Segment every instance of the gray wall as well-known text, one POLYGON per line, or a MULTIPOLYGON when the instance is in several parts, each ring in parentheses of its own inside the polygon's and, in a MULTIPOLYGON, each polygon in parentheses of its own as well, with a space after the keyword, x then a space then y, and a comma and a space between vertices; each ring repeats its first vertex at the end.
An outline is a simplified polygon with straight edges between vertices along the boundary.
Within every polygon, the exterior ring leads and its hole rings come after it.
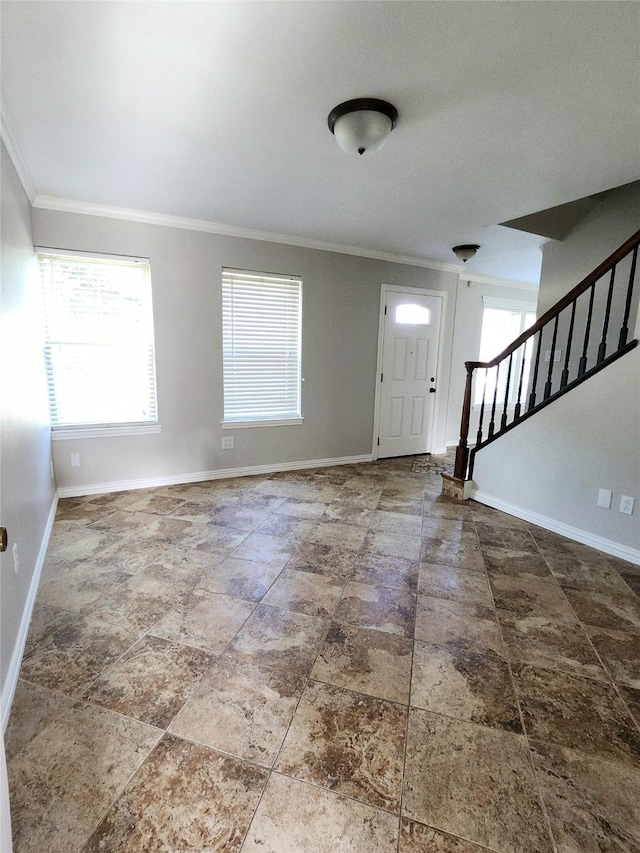
MULTIPOLYGON (((598 206, 587 216, 567 239, 561 242, 552 241, 543 246, 543 259, 538 308, 538 316, 545 312, 609 256, 640 228, 640 181, 608 192, 598 206)), ((599 346, 604 334, 603 325, 606 309, 610 279, 608 272, 595 286, 589 333, 587 337, 587 319, 589 315, 590 289, 578 299, 568 365, 570 380, 577 376, 579 360, 583 352, 586 338, 587 370, 596 364, 599 346)), ((617 347, 624 315, 631 261, 631 256, 617 264, 609 324, 606 334, 606 354, 613 352, 617 347)), ((570 326, 571 310, 566 308, 559 320, 555 350, 560 352, 560 362, 552 365, 553 388, 559 387, 560 377, 565 361, 570 326)), ((636 286, 630 313, 629 341, 633 335, 633 327, 640 295, 640 286, 636 286)), ((549 365, 541 362, 536 391, 540 399, 547 378, 549 365)), ((542 353, 552 348, 553 328, 551 323, 543 334, 542 353)))
MULTIPOLYGON (((33 209, 34 239, 39 246, 150 257, 152 274, 159 418, 162 434, 53 442, 58 485, 72 488, 137 479, 186 476, 199 472, 368 454, 372 453, 380 287, 382 283, 443 291, 448 294, 440 369, 440 388, 448 389, 456 282, 455 274, 304 248, 87 215, 33 209), (225 430, 224 435, 234 434, 235 450, 221 450, 222 390, 221 339, 221 270, 222 266, 303 275, 303 425, 225 430), (80 452, 81 468, 70 468, 70 453, 80 452)), ((447 409, 446 389, 437 402, 434 445, 444 449, 447 409)))
POLYGON ((611 254, 628 238, 640 228, 640 180, 607 193, 603 200, 564 241, 550 241, 543 246, 543 257, 538 306, 539 315, 545 312, 611 254))
POLYGON ((1 682, 3 691, 14 688, 7 681, 7 674, 18 636, 56 488, 51 475, 51 450, 49 418, 45 387, 40 317, 40 295, 31 228, 31 209, 6 150, 2 144, 1 272, 2 284, 0 300, 0 362, 2 366, 2 385, 0 423, 0 523, 8 529, 9 550, 0 555, 1 611, 1 682), (12 546, 18 544, 20 568, 18 574, 14 573, 12 546))
MULTIPOLYGON (((514 430, 477 454, 473 478, 480 491, 524 509, 532 511, 635 549, 640 548, 640 354, 635 350, 567 394, 514 430), (598 487, 614 491, 614 505, 609 511, 596 507, 598 487), (636 501, 632 517, 619 514, 618 507, 621 494, 633 496, 636 501)), ((539 315, 548 309, 638 229, 640 204, 640 182, 610 192, 603 201, 565 241, 548 243, 544 248, 538 307, 539 315)), ((631 314, 630 339, 639 334, 637 298, 631 314)), ((616 345, 619 327, 612 318, 612 333, 609 338, 616 345)), ((557 346, 564 351, 562 334, 557 346)))
POLYGON ((640 351, 636 349, 576 388, 477 454, 473 480, 482 492, 516 507, 542 515, 590 534, 639 551, 640 538, 640 351), (599 488, 613 490, 612 509, 599 508, 596 503, 599 488), (620 495, 632 496, 636 499, 632 516, 619 513, 620 495))

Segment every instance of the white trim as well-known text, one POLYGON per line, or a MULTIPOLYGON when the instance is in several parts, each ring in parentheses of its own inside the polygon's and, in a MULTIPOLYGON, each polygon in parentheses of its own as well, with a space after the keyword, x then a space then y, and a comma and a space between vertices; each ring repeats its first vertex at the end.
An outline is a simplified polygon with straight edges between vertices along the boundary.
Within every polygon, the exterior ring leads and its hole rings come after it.
POLYGON ((474 485, 470 496, 473 500, 524 520, 573 540, 620 558, 636 565, 640 565, 640 550, 604 538, 524 508, 516 506, 479 490, 474 485))
POLYGON ((129 425, 113 426, 65 428, 61 429, 52 429, 51 434, 52 441, 67 440, 80 440, 90 438, 99 438, 137 435, 158 434, 162 432, 162 424, 142 424, 140 425, 129 425))
POLYGON ((516 299, 489 296, 483 293, 482 297, 483 305, 491 308, 495 308, 507 310, 517 310, 536 313, 537 303, 534 301, 514 300, 516 299))
POLYGON ((235 429, 268 427, 277 426, 284 426, 301 424, 305 421, 303 417, 279 419, 270 420, 234 421, 221 421, 221 429, 226 430, 235 429))
POLYGON ((29 201, 32 205, 37 197, 35 188, 26 163, 21 153, 5 108, 4 104, 0 103, 0 135, 5 144, 6 149, 29 201))
POLYGON ((58 493, 61 498, 158 487, 172 485, 245 476, 249 476, 338 465, 356 464, 374 461, 371 453, 362 455, 320 459, 233 468, 174 475, 97 483, 74 487, 72 486, 59 488, 58 493))
POLYGON ((459 273, 459 281, 461 282, 484 284, 508 287, 515 289, 520 289, 537 293, 539 289, 539 283, 534 283, 508 280, 489 276, 478 275, 466 273, 459 273))
MULTIPOLYGON (((378 460, 378 450, 379 422, 381 395, 379 378, 382 372, 384 334, 386 294, 392 292, 424 295, 442 298, 438 344, 436 382, 436 388, 442 387, 443 358, 445 345, 443 330, 445 329, 448 292, 416 287, 382 284, 380 291, 379 323, 377 351, 377 360, 375 382, 374 413, 372 448, 373 459, 378 460)), ((437 394, 435 402, 430 430, 430 440, 434 440, 434 425, 437 420, 437 413, 448 409, 448 392, 447 390, 447 400, 441 403, 437 394)), ((430 445, 425 452, 433 454, 445 452, 430 445)))
POLYGON ((382 372, 383 349, 384 339, 384 329, 386 293, 384 289, 385 285, 382 283, 380 292, 379 315, 379 323, 377 349, 377 357, 375 381, 374 410, 373 427, 372 450, 373 459, 378 460, 379 415, 381 396, 381 383, 379 378, 382 372))
POLYGON ((92 260, 97 260, 118 262, 125 263, 142 263, 146 265, 150 265, 150 259, 147 257, 140 257, 116 254, 104 253, 99 253, 88 251, 74 250, 52 247, 34 246, 34 249, 37 254, 56 257, 67 257, 86 258, 92 260))
POLYGON ((4 732, 6 728, 13 699, 18 680, 32 615, 38 589, 40 578, 55 517, 59 495, 57 491, 54 496, 45 527, 22 615, 17 636, 0 698, 0 720, 4 732))
POLYGON ((297 236, 228 225, 221 223, 126 208, 91 203, 37 194, 32 202, 34 208, 89 215, 132 221, 235 237, 278 243, 402 264, 458 274, 460 270, 459 265, 375 250, 297 236))

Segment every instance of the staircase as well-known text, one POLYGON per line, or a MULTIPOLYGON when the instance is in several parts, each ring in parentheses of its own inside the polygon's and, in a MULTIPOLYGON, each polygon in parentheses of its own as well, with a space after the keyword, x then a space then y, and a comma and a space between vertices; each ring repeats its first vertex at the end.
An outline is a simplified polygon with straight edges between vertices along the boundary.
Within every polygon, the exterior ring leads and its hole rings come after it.
POLYGON ((630 338, 630 320, 637 316, 639 296, 635 283, 640 235, 639 230, 495 358, 488 362, 465 361, 467 372, 459 441, 457 448, 453 475, 443 473, 443 492, 459 498, 468 497, 477 453, 531 417, 635 348, 639 340, 630 338), (473 401, 480 398, 478 430, 469 445, 469 430, 473 401))

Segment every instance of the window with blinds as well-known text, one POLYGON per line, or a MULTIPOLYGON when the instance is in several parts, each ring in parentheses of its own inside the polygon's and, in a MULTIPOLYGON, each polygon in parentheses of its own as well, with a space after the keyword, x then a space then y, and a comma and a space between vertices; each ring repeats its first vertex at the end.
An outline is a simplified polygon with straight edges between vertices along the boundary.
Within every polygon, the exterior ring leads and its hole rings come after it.
MULTIPOLYGON (((483 314, 479 361, 490 361, 536 321, 536 304, 483 297, 483 314)), ((495 395, 497 400, 504 400, 508 376, 509 364, 507 360, 497 369, 492 369, 486 373, 482 370, 476 371, 474 405, 481 406, 483 399, 490 403, 495 395)), ((513 377, 520 377, 523 357, 524 362, 522 387, 526 388, 530 371, 532 339, 529 339, 523 352, 520 348, 515 352, 511 364, 508 405, 514 405, 518 384, 513 377)))
POLYGON ((45 322, 45 344, 44 353, 52 424, 53 428, 149 424, 157 422, 151 283, 149 260, 142 259, 89 256, 59 251, 37 250, 44 298, 45 322))
POLYGON ((271 422, 301 420, 301 320, 302 280, 298 277, 223 269, 222 280, 224 423, 271 422))

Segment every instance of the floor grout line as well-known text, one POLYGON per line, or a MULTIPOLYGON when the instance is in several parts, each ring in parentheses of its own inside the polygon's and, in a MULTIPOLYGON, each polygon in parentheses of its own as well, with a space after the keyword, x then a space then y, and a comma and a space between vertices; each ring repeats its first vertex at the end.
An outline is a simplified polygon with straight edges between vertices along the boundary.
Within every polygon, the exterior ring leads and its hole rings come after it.
POLYGON ((508 647, 504 640, 502 625, 499 618, 493 590, 489 581, 490 593, 492 598, 494 614, 504 651, 504 657, 510 677, 511 689, 517 705, 522 729, 522 736, 526 745, 528 761, 535 787, 539 804, 544 818, 546 830, 551 843, 552 850, 558 853, 558 848, 544 798, 542 788, 535 765, 530 741, 514 676, 508 647))
MULTIPOLYGON (((485 519, 475 519, 471 508, 466 517, 458 519, 448 518, 444 516, 435 516, 425 515, 425 505, 438 499, 436 494, 433 494, 428 490, 435 486, 435 483, 432 484, 428 478, 431 474, 426 472, 416 472, 416 476, 413 476, 413 472, 403 469, 395 471, 390 467, 380 467, 374 476, 367 476, 372 485, 375 481, 380 487, 376 507, 370 513, 366 525, 355 525, 356 528, 362 526, 366 532, 361 547, 355 552, 350 571, 340 576, 342 589, 331 614, 328 617, 318 617, 300 610, 289 610, 288 608, 281 605, 262 604, 268 592, 282 575, 304 543, 307 542, 311 531, 316 530, 318 526, 327 522, 355 526, 347 519, 336 519, 326 516, 327 509, 333 502, 338 500, 338 496, 345 489, 345 484, 356 476, 358 476, 356 467, 356 473, 351 473, 341 484, 338 483, 322 484, 322 486, 329 485, 338 490, 336 495, 330 503, 327 503, 322 516, 315 520, 313 525, 305 538, 299 540, 291 540, 295 544, 295 549, 286 563, 268 585, 259 601, 248 601, 237 596, 232 596, 253 605, 253 609, 220 652, 214 652, 204 647, 191 644, 192 643, 164 638, 168 642, 183 646, 185 648, 200 649, 205 651, 213 656, 211 664, 195 683, 180 708, 169 721, 168 725, 164 729, 159 729, 159 738, 110 804, 104 814, 83 843, 82 848, 85 847, 94 831, 128 786, 133 778, 147 760, 165 734, 172 734, 169 729, 182 710, 188 703, 204 681, 220 660, 234 660, 225 656, 231 644, 242 631, 247 623, 255 613, 259 606, 292 614, 301 614, 312 618, 323 618, 326 624, 323 635, 315 647, 315 656, 304 679, 304 683, 272 764, 268 769, 257 763, 207 745, 207 744, 180 735, 171 736, 190 742, 224 756, 258 768, 266 772, 265 782, 241 842, 241 848, 244 849, 245 842, 271 778, 274 773, 288 778, 296 779, 301 784, 309 784, 327 793, 332 793, 357 803, 366 805, 367 807, 398 817, 398 837, 395 847, 399 852, 402 843, 402 813, 404 808, 404 789, 405 789, 408 736, 411 711, 414 707, 426 713, 471 724, 485 729, 488 728, 494 731, 510 734, 513 734, 516 737, 523 737, 527 747, 528 761, 532 771, 539 799, 544 814, 547 832, 550 834, 552 845, 556 844, 551 830, 551 823, 546 807, 539 778, 535 766, 530 739, 524 720, 521 704, 515 684, 512 666, 512 654, 509 651, 504 641, 502 624, 498 613, 502 612, 497 608, 490 577, 485 565, 483 569, 468 569, 461 566, 441 564, 455 570, 483 573, 486 578, 492 604, 494 618, 497 625, 502 644, 500 656, 505 661, 509 673, 511 688, 518 706, 520 721, 522 726, 522 735, 509 731, 499 726, 492 726, 447 714, 421 709, 411 704, 413 684, 415 643, 422 642, 415 638, 416 608, 413 610, 412 622, 413 629, 409 638, 405 634, 396 634, 390 631, 382 631, 378 627, 358 625, 357 623, 348 622, 344 620, 335 620, 334 617, 343 599, 347 585, 353 578, 358 558, 364 547, 368 531, 377 530, 374 526, 376 513, 394 513, 393 508, 385 507, 384 509, 377 509, 383 498, 383 492, 392 479, 398 483, 407 482, 408 483, 420 481, 422 487, 421 514, 419 516, 414 516, 412 513, 395 513, 404 517, 420 517, 420 544, 436 537, 424 535, 425 518, 435 519, 441 522, 458 521, 461 524, 472 524, 481 555, 483 547, 479 540, 476 523, 485 519), (405 713, 404 748, 403 749, 402 772, 400 778, 399 810, 398 813, 380 807, 372 805, 352 796, 310 781, 297 778, 281 771, 274 770, 279 759, 303 698, 311 684, 327 684, 336 689, 348 693, 374 698, 403 708, 405 713), (335 622, 339 624, 341 621, 345 624, 361 630, 374 630, 380 633, 405 639, 411 643, 411 664, 409 673, 408 698, 406 704, 387 699, 366 692, 332 684, 330 681, 323 681, 322 679, 311 677, 317 660, 320 658, 327 643, 327 636, 332 624, 335 622), (384 478, 381 477, 384 470, 384 478)), ((102 668, 84 692, 89 691, 106 671, 120 663, 122 659, 137 644, 147 636, 155 636, 150 633, 162 618, 178 606, 175 603, 162 614, 155 623, 144 630, 121 655, 102 668)), ((568 749, 571 752, 578 755, 611 764, 615 766, 629 768, 630 765, 535 738, 534 741, 548 744, 557 749, 568 749)), ((594 648, 590 637, 587 636, 589 644, 593 649, 597 660, 601 663, 609 685, 614 687, 616 694, 624 704, 636 727, 640 729, 640 724, 629 711, 619 689, 620 685, 614 681, 607 667, 603 664, 601 657, 594 648)), ((143 722, 120 712, 115 711, 90 699, 82 699, 82 697, 76 697, 56 688, 44 688, 75 701, 79 698, 90 706, 100 708, 128 720, 136 720, 138 722, 143 722)), ((437 646, 465 652, 472 655, 486 656, 488 650, 468 650, 449 642, 434 643, 437 646)), ((279 505, 268 512, 266 518, 259 524, 258 527, 270 518, 292 518, 300 521, 308 520, 278 512, 279 505)), ((316 484, 314 479, 318 474, 314 470, 307 473, 302 480, 291 479, 297 485, 303 486, 316 484)), ((103 531, 101 528, 93 528, 90 525, 98 521, 95 517, 85 523, 77 525, 77 529, 89 530, 98 534, 100 532, 106 533, 110 530, 103 531)), ((267 494, 262 495, 253 491, 265 482, 269 481, 268 477, 265 480, 260 480, 257 483, 251 484, 252 488, 248 495, 252 494, 259 499, 268 499, 275 496, 267 494)), ((369 584, 365 582, 363 585, 384 589, 407 594, 408 590, 377 583, 369 584)), ((173 518, 169 513, 146 512, 143 507, 135 512, 159 518, 173 518)), ((198 589, 204 574, 190 586, 180 598, 181 603, 194 589, 198 589)), ((589 679, 590 677, 561 670, 553 670, 550 666, 545 668, 570 676, 575 675, 599 683, 596 679, 589 679)), ((228 491, 238 498, 240 505, 243 503, 242 489, 240 488, 236 492, 235 488, 228 491)), ((523 528, 528 530, 547 566, 544 555, 529 526, 523 528)), ((223 525, 234 531, 245 533, 243 541, 254 532, 257 532, 257 528, 247 534, 246 531, 240 530, 229 525, 223 525)), ((131 511, 126 507, 110 509, 103 518, 123 510, 125 512, 131 511)), ((567 602, 568 599, 563 588, 560 584, 558 578, 551 572, 551 574, 567 602)), ((287 483, 287 476, 290 472, 285 472, 281 476, 274 478, 277 482, 287 483)), ((306 500, 297 496, 282 497, 282 502, 291 500, 306 500)), ((422 546, 417 560, 411 561, 416 563, 419 571, 419 568, 422 563, 422 546)), ((89 615, 89 618, 93 618, 90 615, 59 609, 59 612, 84 616, 89 615)), ((267 669, 286 669, 286 667, 274 667, 268 664, 259 663, 257 665, 266 667, 267 669)), ((586 635, 584 623, 578 619, 573 607, 571 608, 581 628, 586 635)), ((220 563, 232 555, 231 551, 220 556, 220 563)), ((43 685, 26 679, 20 679, 41 688, 43 685)), ((206 525, 208 522, 191 522, 192 528, 198 525, 206 525)), ((472 842, 482 850, 492 850, 488 847, 478 845, 478 842, 472 842)), ((126 542, 133 534, 121 537, 120 542, 126 542)), ((395 498, 388 498, 387 501, 402 500, 401 496, 396 495, 395 498)), ((418 587, 415 593, 408 593, 412 595, 417 603, 418 587)), ((393 531, 382 529, 379 532, 385 534, 393 531)), ((452 833, 448 833, 454 838, 463 838, 452 833)), ((286 536, 280 537, 279 534, 267 534, 285 539, 286 536)), ((452 541, 461 541, 459 538, 451 537, 452 541)), ((393 559, 393 555, 381 555, 393 559)), ((246 502, 250 504, 251 498, 247 497, 246 502)), ((174 545, 171 543, 171 547, 178 548, 180 545, 174 545)), ((612 571, 615 571, 617 575, 619 572, 612 566, 612 571)), ((371 556, 371 561, 374 561, 376 555, 371 556)), ((122 573, 130 574, 125 568, 122 573)), ((104 619, 105 624, 112 625, 104 619)), ((208 571, 214 570, 215 567, 211 567, 208 571)), ((228 593, 218 593, 222 595, 228 595, 228 593)), ((153 559, 148 565, 153 565, 153 559)), ((46 605, 56 611, 56 608, 46 605)), ((131 574, 132 578, 137 572, 131 574)), ((439 596, 426 596, 436 598, 439 596)), ((208 590, 213 595, 217 594, 208 590)), ((217 485, 218 481, 212 481, 217 485)), ((422 824, 429 827, 430 824, 422 824)), ((410 488, 407 491, 408 494, 411 490, 410 488)), ((421 821, 415 821, 416 823, 421 823, 421 821)), ((187 500, 181 501, 187 503, 187 500)))

